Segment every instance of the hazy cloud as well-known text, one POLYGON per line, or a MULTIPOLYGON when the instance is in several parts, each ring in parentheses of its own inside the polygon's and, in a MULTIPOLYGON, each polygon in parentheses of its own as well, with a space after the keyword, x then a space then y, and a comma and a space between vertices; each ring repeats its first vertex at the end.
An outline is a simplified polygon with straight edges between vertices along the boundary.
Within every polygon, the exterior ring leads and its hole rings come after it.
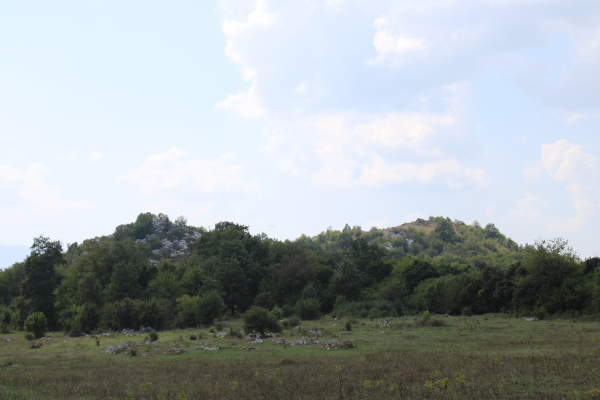
POLYGON ((150 197, 159 194, 169 194, 201 192, 211 194, 218 192, 239 192, 248 193, 257 189, 256 184, 247 182, 239 177, 244 167, 233 163, 236 154, 228 153, 214 160, 202 160, 196 159, 186 160, 187 153, 173 147, 164 153, 150 156, 141 167, 122 176, 118 179, 141 182, 144 196, 150 197))
POLYGON ((51 171, 41 163, 36 163, 29 166, 22 172, 13 167, 4 165, 0 167, 0 187, 4 186, 2 199, 0 199, 0 223, 8 224, 20 220, 30 220, 36 217, 47 217, 88 210, 96 209, 95 205, 89 201, 73 201, 64 199, 61 190, 56 187, 51 187, 47 182, 47 177, 51 171))

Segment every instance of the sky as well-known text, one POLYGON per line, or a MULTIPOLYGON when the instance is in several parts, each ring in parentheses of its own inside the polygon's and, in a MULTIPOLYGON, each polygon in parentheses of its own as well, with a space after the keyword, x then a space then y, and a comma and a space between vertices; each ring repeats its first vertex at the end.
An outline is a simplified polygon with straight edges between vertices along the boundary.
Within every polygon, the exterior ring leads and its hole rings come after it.
POLYGON ((355 225, 383 228, 435 215, 468 222, 492 223, 519 244, 558 237, 565 237, 582 258, 600 256, 600 3, 596 0, 403 0, 335 0, 111 1, 36 1, 0 3, 0 245, 30 244, 40 234, 65 244, 112 233, 117 225, 134 221, 140 212, 165 213, 173 219, 183 214, 191 225, 209 227, 222 220, 248 225, 251 232, 282 240, 355 225))

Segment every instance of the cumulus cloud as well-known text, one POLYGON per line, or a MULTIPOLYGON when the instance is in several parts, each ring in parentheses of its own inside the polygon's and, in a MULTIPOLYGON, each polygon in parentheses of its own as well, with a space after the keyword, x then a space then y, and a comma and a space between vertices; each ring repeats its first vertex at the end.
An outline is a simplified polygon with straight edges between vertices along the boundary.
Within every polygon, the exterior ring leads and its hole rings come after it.
POLYGON ((141 182, 144 196, 150 197, 158 194, 173 193, 191 193, 200 192, 210 194, 218 192, 239 192, 246 193, 254 191, 258 188, 255 183, 249 183, 240 178, 243 166, 231 163, 235 160, 235 154, 228 153, 214 160, 185 160, 187 153, 173 147, 164 153, 150 156, 141 167, 122 176, 118 179, 141 182))
POLYGON ((395 62, 402 60, 398 57, 407 53, 419 51, 420 56, 426 55, 427 49, 423 39, 407 37, 401 34, 395 34, 393 30, 389 27, 389 21, 385 16, 381 16, 375 20, 374 25, 377 29, 376 33, 373 40, 373 45, 377 53, 376 57, 368 60, 366 63, 370 65, 380 64, 393 57, 395 62))
POLYGON ((579 121, 590 117, 590 116, 585 114, 579 113, 570 113, 566 119, 565 122, 566 125, 571 125, 579 121))
POLYGON ((298 119, 294 122, 270 120, 266 133, 267 142, 263 150, 275 158, 283 169, 292 172, 298 176, 308 176, 314 186, 354 187, 359 186, 374 187, 392 185, 436 185, 456 190, 472 187, 486 186, 491 182, 482 167, 465 166, 456 156, 468 146, 473 136, 455 118, 463 118, 462 107, 455 97, 463 98, 463 92, 454 86, 446 89, 451 94, 447 101, 448 106, 444 113, 438 114, 427 111, 415 112, 392 112, 371 115, 352 112, 329 113, 298 119))
MULTIPOLYGON (((576 92, 578 70, 589 78, 593 89, 599 74, 590 75, 597 63, 598 31, 592 17, 576 11, 566 3, 549 6, 543 2, 506 1, 444 2, 429 0, 398 2, 386 1, 365 8, 349 1, 331 0, 309 3, 304 1, 276 2, 255 1, 247 13, 232 17, 234 10, 249 2, 230 0, 220 9, 226 42, 225 53, 240 66, 243 78, 251 82, 249 90, 230 95, 216 105, 243 117, 259 117, 265 120, 265 141, 260 145, 263 151, 274 158, 285 171, 310 180, 314 186, 335 186, 438 185, 457 190, 488 185, 490 181, 477 156, 477 123, 471 114, 473 107, 468 91, 470 83, 488 72, 502 67, 526 94, 537 96, 516 78, 537 71, 540 63, 571 92, 576 92), (536 52, 552 46, 558 34, 571 36, 578 55, 565 54, 565 64, 560 66, 562 75, 556 73, 555 64, 537 56, 536 52), (344 18, 331 11, 342 10, 344 18)), ((534 178, 549 167, 540 162, 523 171, 525 177, 534 178)), ((574 123, 583 113, 574 102, 569 109, 574 123)), ((585 104, 593 104, 594 90, 585 89, 585 104)))
POLYGON ((541 216, 540 209, 548 207, 548 204, 543 202, 538 196, 530 193, 526 193, 524 197, 520 199, 516 202, 517 207, 510 213, 510 218, 516 220, 525 220, 530 222, 541 216))
POLYGON ((4 165, 0 165, 0 186, 3 186, 3 195, 0 201, 0 223, 7 224, 22 220, 31 220, 32 218, 49 217, 70 213, 96 209, 95 205, 89 201, 72 201, 63 198, 62 192, 59 188, 49 186, 46 180, 51 171, 41 163, 36 163, 29 166, 22 172, 16 168, 4 165))
MULTIPOLYGON (((598 182, 598 170, 596 162, 596 157, 584 151, 583 147, 572 143, 565 139, 556 142, 542 145, 540 159, 537 163, 526 168, 524 172, 525 177, 538 177, 543 171, 556 182, 566 182, 565 190, 570 193, 575 216, 549 220, 547 225, 549 229, 573 230, 584 227, 590 216, 597 213, 600 208, 600 186, 598 182)), ((512 212, 511 217, 516 219, 523 218, 532 219, 540 215, 539 210, 535 210, 542 203, 540 198, 528 193, 524 199, 519 200, 517 209, 512 212)))
POLYGON ((265 110, 261 104, 258 95, 258 87, 257 83, 258 75, 258 71, 248 62, 243 53, 239 51, 236 45, 237 41, 243 39, 247 32, 259 27, 266 27, 272 24, 275 19, 275 15, 267 10, 267 6, 265 0, 257 0, 254 9, 243 22, 235 19, 224 19, 221 24, 223 32, 226 38, 225 54, 233 61, 240 65, 244 79, 251 82, 250 88, 246 91, 228 95, 224 100, 217 102, 217 108, 228 109, 238 116, 245 118, 255 118, 265 116, 265 110))
POLYGON ((546 172, 554 179, 558 181, 569 181, 583 178, 594 172, 596 157, 584 152, 582 147, 571 143, 565 139, 549 144, 543 144, 541 147, 541 163, 546 172))

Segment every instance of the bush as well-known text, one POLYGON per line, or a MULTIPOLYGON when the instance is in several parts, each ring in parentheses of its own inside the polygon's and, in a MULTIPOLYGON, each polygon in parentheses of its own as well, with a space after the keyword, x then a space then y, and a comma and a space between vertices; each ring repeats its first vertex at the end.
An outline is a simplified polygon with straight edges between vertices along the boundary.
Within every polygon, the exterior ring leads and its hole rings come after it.
POLYGON ((390 301, 381 299, 357 301, 355 302, 346 302, 336 299, 336 301, 333 312, 337 317, 344 317, 349 316, 365 318, 369 317, 373 319, 375 318, 394 317, 398 315, 397 310, 397 305, 390 301))
POLYGON ((291 317, 287 318, 287 321, 290 327, 295 327, 299 325, 300 323, 300 318, 299 318, 296 316, 289 316, 291 317))
POLYGON ((353 342, 351 341, 345 341, 341 344, 341 348, 344 349, 351 349, 355 347, 353 342))
POLYGON ((350 322, 346 322, 345 327, 346 331, 350 331, 352 330, 352 326, 350 322))
POLYGON ((25 321, 24 326, 26 331, 32 333, 36 339, 44 336, 47 325, 47 321, 46 316, 40 312, 36 312, 29 315, 25 321))
POLYGON ((226 306, 220 294, 216 291, 210 291, 197 299, 195 305, 196 315, 202 324, 210 324, 216 319, 222 317, 226 309, 226 306))
POLYGON ((149 337, 151 342, 152 341, 158 341, 159 336, 158 335, 156 332, 150 332, 149 337))
POLYGON ((296 312, 300 317, 301 319, 306 320, 315 320, 320 318, 320 303, 317 299, 313 298, 303 300, 299 300, 296 305, 296 312))
POLYGON ((232 338, 241 338, 242 336, 242 332, 238 329, 236 329, 232 327, 230 327, 229 336, 232 338))
POLYGON ((190 335, 190 340, 194 341, 198 339, 197 338, 195 335, 190 335))
POLYGON ((30 333, 26 333, 28 334, 25 334, 25 339, 28 341, 32 341, 34 339, 34 335, 30 333))
POLYGON ((461 314, 463 316, 470 317, 474 314, 473 313, 470 307, 467 306, 462 309, 461 314))
POLYGON ((220 321, 218 321, 214 323, 214 327, 216 330, 217 331, 222 331, 223 329, 223 323, 220 321))
POLYGON ((244 313, 242 317, 244 325, 244 331, 248 333, 251 332, 257 332, 263 334, 270 332, 282 332, 282 327, 278 322, 277 317, 264 308, 257 306, 253 306, 245 313, 244 313))

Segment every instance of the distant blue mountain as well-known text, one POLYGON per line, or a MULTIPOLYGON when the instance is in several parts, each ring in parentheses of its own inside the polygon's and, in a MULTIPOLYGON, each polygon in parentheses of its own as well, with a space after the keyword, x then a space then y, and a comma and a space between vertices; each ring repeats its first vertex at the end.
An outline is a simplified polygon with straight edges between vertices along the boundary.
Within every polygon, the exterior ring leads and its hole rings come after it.
POLYGON ((21 262, 29 255, 31 250, 28 246, 24 245, 0 245, 0 270, 4 269, 11 266, 16 262, 21 262))

